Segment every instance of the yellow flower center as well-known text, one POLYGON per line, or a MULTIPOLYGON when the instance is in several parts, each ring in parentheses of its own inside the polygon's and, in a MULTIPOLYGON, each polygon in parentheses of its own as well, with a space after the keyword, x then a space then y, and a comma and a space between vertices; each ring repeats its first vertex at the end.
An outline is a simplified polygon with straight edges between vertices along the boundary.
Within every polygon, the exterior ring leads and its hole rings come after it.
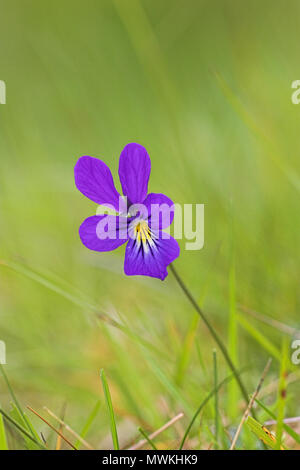
POLYGON ((148 253, 150 248, 153 249, 155 246, 155 241, 156 237, 155 235, 151 230, 146 220, 139 220, 134 227, 133 233, 136 241, 136 246, 139 250, 142 246, 142 248, 145 253, 148 253))
POLYGON ((149 227, 146 221, 139 221, 135 227, 134 232, 136 238, 140 243, 140 241, 145 242, 151 240, 151 232, 149 227))

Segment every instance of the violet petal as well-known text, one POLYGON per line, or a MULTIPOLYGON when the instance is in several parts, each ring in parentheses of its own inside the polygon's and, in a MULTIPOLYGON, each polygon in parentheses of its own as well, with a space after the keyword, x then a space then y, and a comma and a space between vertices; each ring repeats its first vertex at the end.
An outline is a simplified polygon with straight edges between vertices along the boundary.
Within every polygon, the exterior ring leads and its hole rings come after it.
POLYGON ((163 194, 157 193, 150 193, 147 197, 143 203, 147 209, 148 217, 149 221, 149 225, 153 229, 164 229, 168 227, 172 224, 174 217, 174 205, 173 201, 163 194))
POLYGON ((168 274, 166 267, 179 256, 180 249, 176 240, 170 236, 168 239, 164 239, 160 238, 155 240, 154 245, 145 250, 143 244, 138 244, 136 240, 130 238, 126 247, 124 269, 126 275, 143 275, 161 279, 163 281, 168 274))
POLYGON ((118 211, 119 207, 119 201, 120 195, 114 185, 112 174, 108 166, 100 160, 96 158, 88 156, 82 156, 77 162, 74 169, 75 183, 78 190, 88 198, 100 205, 106 205, 111 206, 118 211))
POLYGON ((125 217, 121 217, 112 215, 92 216, 84 220, 79 229, 79 233, 82 243, 91 250, 103 252, 107 251, 111 251, 117 248, 123 244, 128 240, 128 227, 129 219, 125 217))
POLYGON ((141 203, 146 199, 148 187, 148 182, 151 170, 151 163, 149 155, 144 147, 136 143, 132 143, 125 146, 125 147, 121 153, 119 163, 119 173, 120 181, 122 186, 123 194, 127 196, 131 204, 137 203, 141 203))

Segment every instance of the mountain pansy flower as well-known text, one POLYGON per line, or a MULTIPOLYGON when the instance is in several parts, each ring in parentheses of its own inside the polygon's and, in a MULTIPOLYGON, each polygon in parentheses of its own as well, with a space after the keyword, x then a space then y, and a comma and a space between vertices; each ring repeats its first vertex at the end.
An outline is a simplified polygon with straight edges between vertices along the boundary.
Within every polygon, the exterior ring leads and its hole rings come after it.
POLYGON ((148 185, 151 169, 151 163, 149 155, 144 147, 134 142, 125 146, 120 156, 119 163, 119 176, 123 193, 123 197, 119 194, 115 187, 110 169, 104 162, 96 158, 88 156, 82 156, 77 162, 74 170, 76 187, 83 194, 97 204, 105 206, 116 211, 116 215, 107 214, 88 217, 80 226, 79 233, 82 242, 88 249, 100 252, 111 251, 126 243, 124 270, 126 275, 143 275, 157 278, 164 280, 168 273, 167 266, 179 256, 179 246, 176 240, 164 231, 172 222, 174 217, 174 204, 165 194, 148 193, 148 185))

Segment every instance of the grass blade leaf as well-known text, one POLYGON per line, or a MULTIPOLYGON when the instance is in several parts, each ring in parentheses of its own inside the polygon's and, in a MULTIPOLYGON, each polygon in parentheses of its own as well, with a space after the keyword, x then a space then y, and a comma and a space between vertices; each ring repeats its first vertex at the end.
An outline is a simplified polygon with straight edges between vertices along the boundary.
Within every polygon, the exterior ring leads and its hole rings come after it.
POLYGON ((111 432, 114 448, 115 450, 119 450, 119 444, 117 431, 114 413, 109 389, 105 374, 103 369, 101 369, 100 374, 101 379, 104 393, 109 413, 110 421, 111 432))

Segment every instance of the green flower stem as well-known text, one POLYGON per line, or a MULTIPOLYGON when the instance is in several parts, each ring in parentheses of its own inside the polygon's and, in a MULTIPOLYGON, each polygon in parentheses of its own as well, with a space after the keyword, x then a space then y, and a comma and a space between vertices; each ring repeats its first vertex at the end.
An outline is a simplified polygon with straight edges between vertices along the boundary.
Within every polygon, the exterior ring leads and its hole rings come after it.
POLYGON ((247 391, 232 361, 224 344, 218 335, 216 331, 208 320, 206 316, 203 312, 190 292, 175 268, 173 264, 170 264, 170 268, 175 278, 185 295, 201 318, 209 330, 212 336, 216 342, 220 349, 225 359, 233 373, 243 396, 247 405, 248 405, 249 400, 247 391))

